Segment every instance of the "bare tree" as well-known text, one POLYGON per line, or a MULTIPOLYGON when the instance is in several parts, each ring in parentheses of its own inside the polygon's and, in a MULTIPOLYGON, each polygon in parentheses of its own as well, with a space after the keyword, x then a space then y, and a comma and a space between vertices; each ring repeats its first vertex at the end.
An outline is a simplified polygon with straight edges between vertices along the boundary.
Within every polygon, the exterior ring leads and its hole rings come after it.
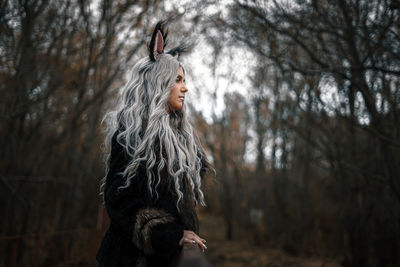
MULTIPOLYGON (((73 229, 79 226, 95 228, 100 178, 104 172, 103 160, 101 148, 102 138, 99 129, 101 117, 117 90, 124 82, 124 76, 139 52, 144 48, 152 26, 160 19, 170 17, 172 21, 180 19, 181 13, 176 7, 166 13, 163 1, 82 1, 27 0, 23 1, 1 1, 0 70, 0 147, 0 176, 3 208, 1 212, 8 215, 1 223, 1 236, 14 236, 73 229)), ((21 238, 18 242, 18 251, 22 252, 26 250, 24 242, 21 238)), ((10 256, 11 242, 4 251, 10 256)), ((30 259, 19 257, 22 265, 30 259)), ((49 257, 62 259, 55 253, 49 257)), ((10 265, 11 258, 7 257, 6 266, 10 265)))
POLYGON ((281 224, 277 221, 272 224, 284 227, 283 231, 296 237, 297 227, 311 230, 318 226, 324 215, 317 207, 308 208, 317 195, 314 186, 323 184, 321 178, 328 176, 330 186, 324 188, 328 194, 322 197, 333 205, 339 205, 341 212, 332 211, 330 216, 338 218, 335 232, 341 231, 342 237, 336 247, 343 246, 344 263, 353 266, 365 266, 375 261, 382 265, 398 263, 397 248, 400 241, 400 236, 387 233, 398 233, 400 216, 399 209, 400 170, 399 151, 399 70, 399 7, 397 1, 296 1, 288 2, 255 0, 251 1, 235 1, 229 8, 229 15, 226 19, 221 16, 213 18, 223 30, 230 29, 230 34, 243 45, 252 50, 257 57, 275 70, 273 74, 265 72, 265 77, 254 86, 261 89, 260 84, 268 84, 268 80, 276 80, 276 84, 269 84, 269 100, 274 100, 269 119, 277 125, 271 124, 271 154, 269 158, 272 167, 274 191, 281 215, 282 221, 311 217, 314 212, 319 212, 320 219, 293 225, 281 224), (298 210, 294 203, 297 198, 302 205, 298 210))

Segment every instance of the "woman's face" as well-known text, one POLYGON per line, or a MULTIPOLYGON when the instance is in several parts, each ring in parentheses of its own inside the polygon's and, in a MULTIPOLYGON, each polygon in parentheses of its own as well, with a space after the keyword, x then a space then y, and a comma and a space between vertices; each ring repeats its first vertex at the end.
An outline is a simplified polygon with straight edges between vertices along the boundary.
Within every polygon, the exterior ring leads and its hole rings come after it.
POLYGON ((176 79, 174 86, 171 90, 168 103, 169 105, 170 110, 174 110, 174 111, 182 109, 184 101, 185 94, 188 90, 185 84, 185 80, 184 73, 182 67, 179 67, 176 79))

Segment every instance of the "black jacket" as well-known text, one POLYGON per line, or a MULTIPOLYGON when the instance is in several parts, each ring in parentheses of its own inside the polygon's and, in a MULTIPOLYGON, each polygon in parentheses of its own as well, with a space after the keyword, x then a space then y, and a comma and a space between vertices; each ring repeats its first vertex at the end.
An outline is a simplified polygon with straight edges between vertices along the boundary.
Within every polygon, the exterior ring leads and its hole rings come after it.
MULTIPOLYGON (((198 233, 198 222, 194 207, 192 190, 188 190, 189 187, 184 181, 182 185, 184 196, 180 206, 181 212, 179 213, 176 207, 176 195, 165 169, 161 174, 161 182, 158 188, 158 198, 151 197, 148 189, 146 172, 144 167, 139 167, 136 177, 132 179, 129 187, 121 190, 116 189, 125 183, 121 173, 130 160, 123 148, 116 140, 116 134, 113 134, 110 161, 104 192, 105 207, 110 218, 110 225, 104 237, 96 257, 99 267, 146 266, 168 266, 175 261, 180 249, 179 242, 183 235, 183 230, 191 230, 198 233)), ((202 177, 206 171, 202 169, 202 177)))

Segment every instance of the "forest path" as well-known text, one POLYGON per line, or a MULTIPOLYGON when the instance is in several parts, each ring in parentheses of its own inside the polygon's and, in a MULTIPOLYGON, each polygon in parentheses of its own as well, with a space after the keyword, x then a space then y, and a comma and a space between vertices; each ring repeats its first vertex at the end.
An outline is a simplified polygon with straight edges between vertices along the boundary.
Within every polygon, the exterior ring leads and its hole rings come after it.
POLYGON ((339 267, 341 265, 331 260, 315 259, 296 257, 291 256, 280 250, 276 249, 270 249, 257 246, 249 240, 243 239, 225 240, 224 235, 225 231, 222 217, 217 216, 202 212, 199 213, 200 229, 200 236, 208 241, 206 244, 208 248, 205 255, 212 265, 214 267, 238 267, 247 266, 251 267, 255 266, 260 267, 264 266, 267 267, 339 267))

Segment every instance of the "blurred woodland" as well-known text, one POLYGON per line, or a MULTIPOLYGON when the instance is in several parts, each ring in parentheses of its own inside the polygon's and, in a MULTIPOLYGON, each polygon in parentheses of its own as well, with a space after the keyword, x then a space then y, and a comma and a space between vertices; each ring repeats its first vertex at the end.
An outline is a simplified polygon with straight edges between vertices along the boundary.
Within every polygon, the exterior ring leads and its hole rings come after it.
MULTIPOLYGON (((249 79, 251 87, 239 92, 226 93, 224 97, 225 108, 221 113, 213 112, 211 120, 205 118, 201 111, 191 108, 193 123, 216 169, 216 178, 208 177, 204 182, 208 207, 200 212, 220 217, 224 223, 216 232, 223 230, 225 240, 246 239, 256 247, 281 250, 293 256, 333 259, 343 266, 400 266, 400 2, 396 0, 295 0, 291 1, 265 0, 232 1, 223 5, 217 1, 196 1, 183 5, 167 5, 165 1, 110 0, 86 1, 23 0, 19 1, 0 0, 0 148, 0 194, 2 219, 0 223, 0 266, 93 266, 95 254, 103 234, 106 221, 99 194, 100 180, 104 174, 103 136, 100 122, 105 111, 112 105, 119 88, 126 82, 125 75, 136 59, 143 56, 151 29, 159 18, 170 17, 174 27, 170 35, 203 38, 215 56, 209 66, 217 82, 219 62, 223 57, 241 57, 229 53, 230 49, 243 49, 253 56, 249 79), (254 161, 245 160, 249 150, 254 156, 254 161)), ((263 264, 253 265, 249 263, 242 266, 286 266, 263 264)), ((211 257, 214 266, 223 266, 211 257)), ((212 234, 206 239, 212 243, 212 234)))

